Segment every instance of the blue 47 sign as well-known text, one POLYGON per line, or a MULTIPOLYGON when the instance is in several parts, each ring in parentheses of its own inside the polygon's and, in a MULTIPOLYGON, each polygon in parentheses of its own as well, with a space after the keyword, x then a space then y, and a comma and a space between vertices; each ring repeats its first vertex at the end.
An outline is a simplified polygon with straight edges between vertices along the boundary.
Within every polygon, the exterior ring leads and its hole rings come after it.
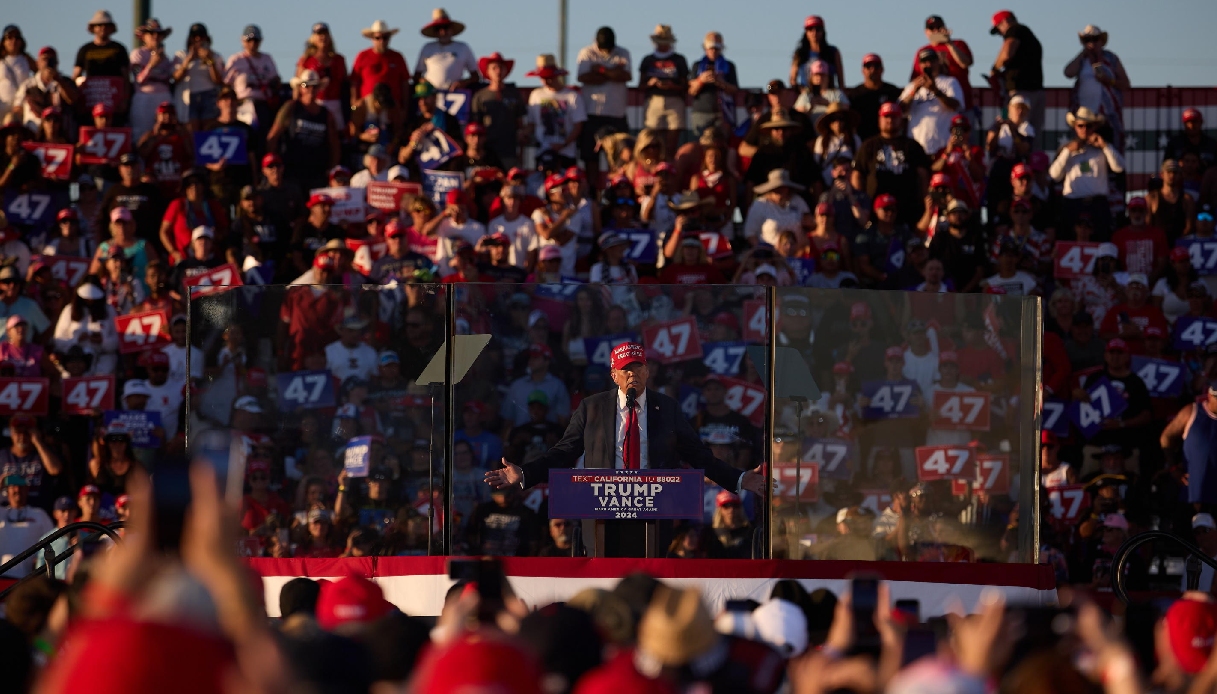
POLYGON ((1212 276, 1217 275, 1217 238, 1209 238, 1203 239, 1197 238, 1188 240, 1181 240, 1177 243, 1177 247, 1183 247, 1187 249, 1192 266, 1200 276, 1212 276))
POLYGON ((312 409, 333 407, 335 403, 333 380, 329 372, 325 370, 301 371, 277 374, 277 384, 281 411, 289 412, 301 409, 312 409))
POLYGON ((195 161, 199 164, 214 164, 223 161, 229 164, 248 164, 248 151, 245 130, 238 128, 231 128, 221 127, 213 130, 196 132, 194 136, 195 152, 195 161))
POLYGON ((703 362, 710 371, 718 375, 728 375, 733 376, 739 374, 743 357, 748 343, 741 341, 725 341, 721 342, 708 343, 703 346, 704 353, 703 362))
POLYGON ((1133 356, 1132 361, 1132 369, 1145 383, 1151 397, 1168 398, 1181 396, 1184 377, 1182 364, 1166 360, 1140 356, 1133 356))
POLYGON ((1042 410, 1042 430, 1050 431, 1060 437, 1067 437, 1069 433, 1069 419, 1065 414, 1068 405, 1063 400, 1044 398, 1042 410))
POLYGON ((1107 378, 1102 377, 1085 389, 1089 395, 1089 401, 1073 401, 1068 408, 1070 418, 1086 439, 1093 438, 1100 430, 1103 420, 1117 417, 1127 409, 1128 405, 1126 398, 1107 378))
POLYGON ((1182 351, 1191 351, 1198 350, 1217 341, 1217 320, 1205 317, 1180 316, 1175 323, 1173 341, 1175 349, 1182 351))
POLYGON ((868 403, 863 410, 863 418, 869 420, 918 417, 919 409, 916 401, 920 398, 919 387, 915 381, 906 379, 898 381, 870 381, 863 384, 862 395, 868 399, 868 403))
POLYGON ((805 440, 805 448, 803 454, 803 463, 816 464, 819 468, 819 477, 832 479, 851 480, 853 473, 854 448, 851 441, 832 438, 805 440))
POLYGON ((658 255, 658 248, 655 231, 647 229, 620 229, 614 231, 631 242, 625 253, 625 257, 638 263, 647 264, 656 263, 658 255))

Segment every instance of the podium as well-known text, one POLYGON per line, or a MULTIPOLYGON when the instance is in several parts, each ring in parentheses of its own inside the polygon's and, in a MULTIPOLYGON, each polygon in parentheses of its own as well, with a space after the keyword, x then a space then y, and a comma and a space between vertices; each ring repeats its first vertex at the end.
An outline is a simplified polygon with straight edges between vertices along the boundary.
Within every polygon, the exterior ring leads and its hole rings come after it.
POLYGON ((581 522, 582 541, 589 557, 605 557, 614 549, 606 546, 606 526, 612 523, 641 524, 645 537, 645 558, 661 558, 665 551, 659 545, 657 520, 702 520, 704 511, 704 473, 699 470, 675 469, 639 470, 577 469, 573 470, 551 469, 549 479, 549 515, 551 519, 577 520, 581 522))

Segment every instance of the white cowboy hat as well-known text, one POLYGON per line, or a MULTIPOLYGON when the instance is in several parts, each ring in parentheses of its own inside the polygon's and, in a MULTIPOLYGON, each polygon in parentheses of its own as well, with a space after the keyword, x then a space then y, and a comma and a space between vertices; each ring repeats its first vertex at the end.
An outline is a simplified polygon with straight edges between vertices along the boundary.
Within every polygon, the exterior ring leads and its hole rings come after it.
POLYGON ((1078 34, 1080 40, 1083 42, 1088 38, 1097 38, 1100 45, 1105 46, 1108 40, 1108 32, 1101 30, 1097 25, 1089 24, 1078 34))
POLYGON ((317 72, 307 69, 300 73, 300 75, 291 79, 289 84, 294 88, 304 84, 312 86, 317 86, 321 84, 321 79, 317 72))
POLYGON ((101 25, 108 25, 115 26, 114 20, 111 14, 105 10, 97 10, 88 24, 90 32, 94 26, 101 25))
POLYGON ((756 195, 762 195, 784 187, 794 190, 805 190, 805 187, 792 181, 787 170, 783 169, 774 169, 769 172, 766 183, 755 186, 754 191, 756 195))
POLYGON ((390 36, 394 35, 399 32, 399 28, 389 28, 388 24, 383 20, 378 19, 374 21, 370 27, 361 30, 361 34, 366 38, 370 38, 376 35, 382 35, 386 34, 390 36))
POLYGON ((1074 112, 1066 114, 1066 119, 1068 126, 1072 127, 1077 123, 1101 123, 1105 121, 1105 116, 1095 113, 1085 106, 1081 106, 1074 112))

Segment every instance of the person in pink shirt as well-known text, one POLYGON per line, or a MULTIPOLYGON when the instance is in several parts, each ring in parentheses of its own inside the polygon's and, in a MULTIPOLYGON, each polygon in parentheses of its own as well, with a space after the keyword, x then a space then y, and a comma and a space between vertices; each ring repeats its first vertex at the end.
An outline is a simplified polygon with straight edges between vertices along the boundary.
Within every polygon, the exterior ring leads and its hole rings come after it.
POLYGON ((1149 224, 1148 205, 1144 197, 1134 197, 1128 202, 1127 209, 1129 224, 1113 234, 1112 242, 1118 247, 1120 259, 1129 273, 1144 273, 1153 280, 1163 275, 1168 261, 1169 249, 1165 233, 1162 229, 1149 224))
POLYGON ((23 315, 13 314, 6 321, 7 342, 0 342, 0 373, 11 368, 12 372, 3 375, 18 377, 42 377, 45 358, 44 350, 41 346, 30 341, 30 326, 28 321, 23 315))
POLYGON ((371 27, 362 30, 362 35, 373 42, 372 47, 360 52, 352 65, 350 77, 351 89, 351 103, 358 103, 371 92, 377 84, 385 84, 390 88, 394 103, 402 107, 406 104, 410 94, 410 75, 405 58, 398 52, 389 48, 390 38, 398 32, 397 28, 390 29, 384 20, 376 20, 371 27))

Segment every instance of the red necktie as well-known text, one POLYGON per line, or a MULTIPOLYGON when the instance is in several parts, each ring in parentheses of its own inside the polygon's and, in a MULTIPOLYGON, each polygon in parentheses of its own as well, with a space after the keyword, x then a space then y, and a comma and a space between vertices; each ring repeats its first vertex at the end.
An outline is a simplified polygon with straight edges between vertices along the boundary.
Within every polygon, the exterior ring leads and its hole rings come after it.
POLYGON ((623 460, 625 469, 635 470, 640 469, 640 429, 637 411, 637 404, 629 408, 626 417, 626 427, 623 444, 623 460))

